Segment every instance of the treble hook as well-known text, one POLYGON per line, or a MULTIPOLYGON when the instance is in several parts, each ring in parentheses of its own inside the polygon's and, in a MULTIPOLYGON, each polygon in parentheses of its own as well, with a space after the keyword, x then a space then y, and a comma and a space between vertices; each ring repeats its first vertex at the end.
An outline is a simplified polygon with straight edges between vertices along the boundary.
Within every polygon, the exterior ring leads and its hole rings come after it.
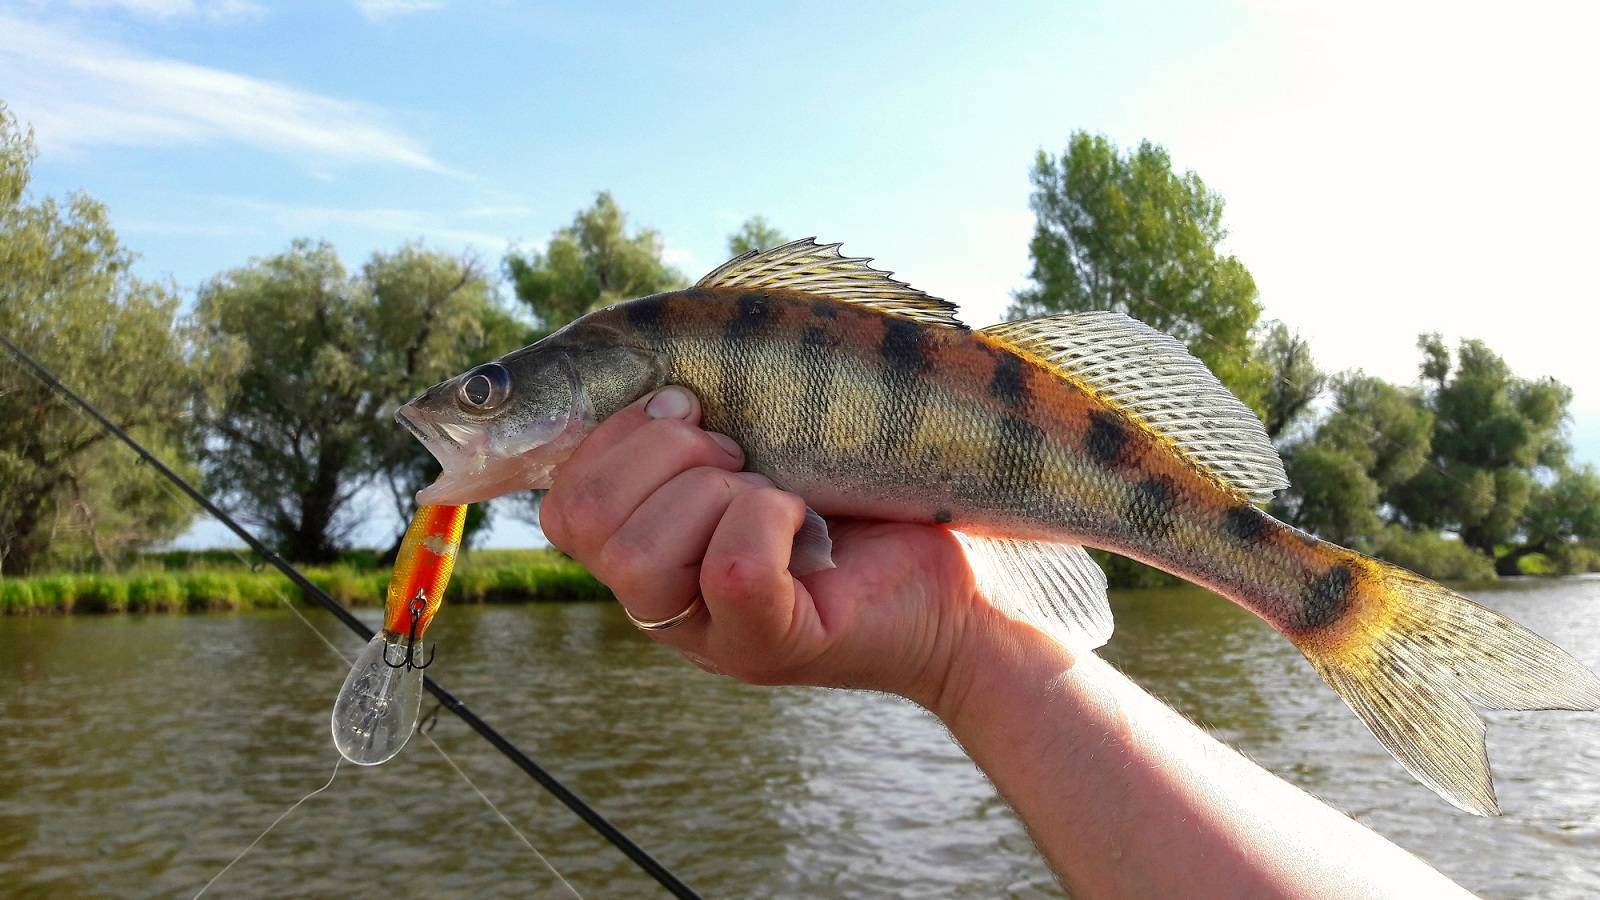
POLYGON ((384 649, 383 662, 391 668, 424 669, 432 664, 437 645, 430 648, 425 662, 417 663, 418 630, 421 616, 426 607, 425 591, 420 590, 407 606, 410 617, 410 626, 404 656, 400 663, 390 662, 387 645, 384 649))

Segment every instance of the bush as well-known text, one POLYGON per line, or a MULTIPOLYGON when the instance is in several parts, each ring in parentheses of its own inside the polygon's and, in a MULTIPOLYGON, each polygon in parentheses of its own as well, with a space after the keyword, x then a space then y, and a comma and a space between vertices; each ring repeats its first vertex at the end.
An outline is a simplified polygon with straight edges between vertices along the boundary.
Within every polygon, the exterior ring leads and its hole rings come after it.
POLYGON ((305 574, 310 581, 341 605, 352 606, 370 605, 381 603, 384 595, 381 587, 374 589, 375 579, 368 573, 358 572, 348 566, 337 565, 322 569, 306 570, 305 574))
POLYGON ((200 570, 185 573, 181 580, 185 596, 185 607, 188 611, 233 610, 240 608, 242 601, 237 578, 232 573, 226 573, 200 570))
POLYGON ((0 614, 11 615, 26 614, 32 611, 34 604, 34 594, 32 586, 28 580, 10 578, 0 581, 0 614))
POLYGON ((134 612, 160 612, 181 611, 186 605, 186 596, 183 587, 177 578, 164 572, 138 574, 128 579, 128 593, 127 610, 134 612))
POLYGON ((75 579, 68 575, 52 575, 31 579, 34 599, 33 609, 40 612, 57 613, 73 612, 76 596, 75 579))
POLYGON ((1389 525, 1379 534, 1374 543, 1374 556, 1436 580, 1471 581, 1493 581, 1496 577, 1493 560, 1460 542, 1434 532, 1414 532, 1395 525, 1389 525))

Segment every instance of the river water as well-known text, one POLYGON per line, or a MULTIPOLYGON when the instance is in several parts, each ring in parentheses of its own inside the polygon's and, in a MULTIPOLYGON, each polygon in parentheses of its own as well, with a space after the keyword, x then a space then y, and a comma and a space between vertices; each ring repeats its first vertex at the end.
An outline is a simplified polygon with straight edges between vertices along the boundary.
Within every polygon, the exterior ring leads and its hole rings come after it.
MULTIPOLYGON (((706 675, 636 634, 611 604, 446 608, 429 635, 439 639, 436 673, 446 685, 707 897, 782 896, 1056 896, 1060 894, 1015 817, 931 717, 901 700, 839 691, 755 688, 706 675)), ((10 896, 190 896, 294 800, 326 781, 336 761, 326 722, 346 667, 288 611, 231 615, 0 619, 0 893, 10 896)), ((1104 653, 1143 684, 1260 762, 1417 853, 1469 888, 1489 896, 1600 897, 1600 714, 1491 713, 1490 746, 1505 817, 1488 821, 1457 813, 1401 771, 1288 644, 1257 622, 1214 596, 1186 589, 1114 596, 1119 631, 1104 653)), ((329 790, 309 800, 216 883, 214 896, 568 896, 554 876, 427 743, 419 738, 390 764, 368 770, 343 765, 329 790)), ((439 745, 572 884, 587 897, 653 896, 652 882, 447 713, 432 733, 439 745)), ((1572 579, 1472 592, 1475 597, 1557 640, 1593 668, 1600 665, 1600 580, 1572 579)), ((347 655, 359 645, 324 613, 306 616, 347 655)))

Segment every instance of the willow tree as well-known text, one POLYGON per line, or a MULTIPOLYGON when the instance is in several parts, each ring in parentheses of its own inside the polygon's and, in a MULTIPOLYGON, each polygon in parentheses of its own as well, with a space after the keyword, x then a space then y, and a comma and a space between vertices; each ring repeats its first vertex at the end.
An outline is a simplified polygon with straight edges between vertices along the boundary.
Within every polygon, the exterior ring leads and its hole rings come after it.
POLYGON ((481 268, 471 258, 459 258, 409 245, 393 253, 376 253, 357 274, 348 273, 329 244, 297 241, 286 252, 219 275, 200 289, 195 314, 207 346, 242 359, 236 390, 224 402, 205 408, 202 419, 208 434, 203 457, 208 485, 245 518, 262 527, 289 558, 316 563, 336 557, 359 521, 358 494, 383 484, 391 489, 403 515, 409 512, 410 492, 431 474, 420 446, 392 420, 394 408, 424 388, 518 345, 524 328, 499 306, 481 268))
MULTIPOLYGON (((31 200, 27 192, 34 147, 31 134, 0 104, 0 331, 181 470, 194 471, 183 451, 183 432, 197 383, 217 387, 227 380, 216 370, 201 378, 186 350, 177 297, 169 287, 132 276, 133 255, 120 245, 103 205, 86 195, 31 200)), ((109 567, 130 550, 169 539, 184 530, 197 510, 163 489, 159 474, 139 464, 96 423, 59 399, 4 352, 0 355, 0 491, 0 572, 26 572, 43 564, 80 564, 92 561, 109 567)))

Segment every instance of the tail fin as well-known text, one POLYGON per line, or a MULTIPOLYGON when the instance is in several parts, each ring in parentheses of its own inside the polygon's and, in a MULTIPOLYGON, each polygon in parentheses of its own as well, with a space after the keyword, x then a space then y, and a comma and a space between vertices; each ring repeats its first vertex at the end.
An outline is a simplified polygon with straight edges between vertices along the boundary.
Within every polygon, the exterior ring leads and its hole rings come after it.
POLYGON ((1295 641, 1319 673, 1408 771, 1458 808, 1480 815, 1499 815, 1485 746, 1483 722, 1472 709, 1527 710, 1543 709, 1600 710, 1600 679, 1560 648, 1506 618, 1404 569, 1363 559, 1371 574, 1359 619, 1337 640, 1304 639, 1295 641))

